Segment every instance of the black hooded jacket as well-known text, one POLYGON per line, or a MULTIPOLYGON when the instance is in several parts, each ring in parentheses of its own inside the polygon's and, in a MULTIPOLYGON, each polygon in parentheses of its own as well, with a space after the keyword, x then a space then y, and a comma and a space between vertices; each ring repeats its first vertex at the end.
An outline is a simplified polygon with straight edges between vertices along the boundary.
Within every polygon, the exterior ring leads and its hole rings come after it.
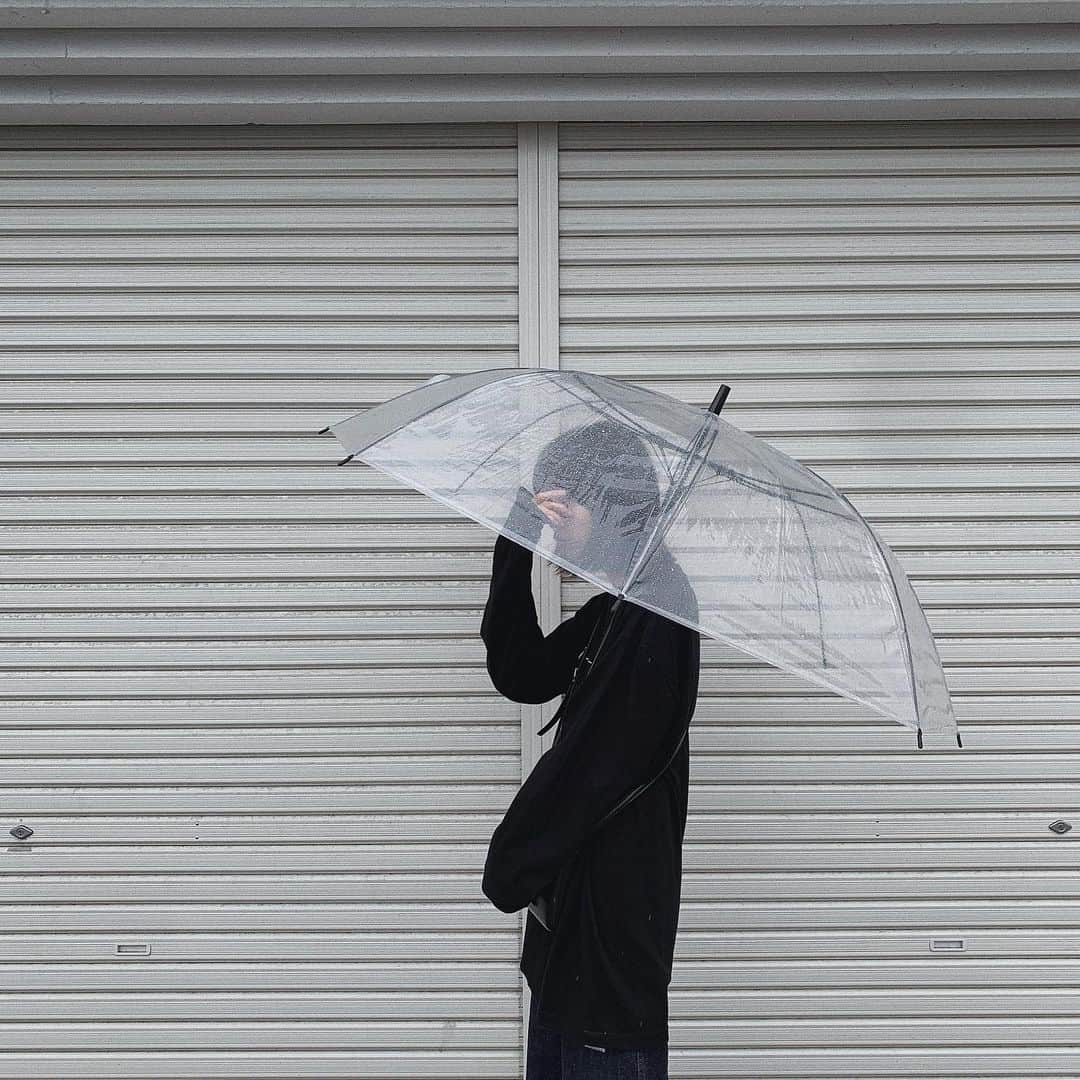
MULTIPOLYGON (((699 633, 629 601, 623 603, 594 666, 569 702, 550 749, 541 756, 492 836, 482 881, 483 892, 499 910, 509 913, 524 909, 540 891, 554 882, 556 919, 551 933, 529 913, 520 964, 539 1006, 541 1021, 576 1041, 618 1050, 668 1045, 668 993, 678 921, 689 774, 689 737, 662 777, 591 836, 589 831, 621 797, 661 769, 689 724, 698 697, 699 633)), ((490 590, 481 626, 490 678, 500 693, 517 702, 543 703, 567 691, 576 659, 615 597, 605 591, 595 595, 545 638, 539 627, 531 586, 532 551, 501 534, 495 541, 490 590)), ((672 566, 666 587, 692 589, 680 568, 672 566)))

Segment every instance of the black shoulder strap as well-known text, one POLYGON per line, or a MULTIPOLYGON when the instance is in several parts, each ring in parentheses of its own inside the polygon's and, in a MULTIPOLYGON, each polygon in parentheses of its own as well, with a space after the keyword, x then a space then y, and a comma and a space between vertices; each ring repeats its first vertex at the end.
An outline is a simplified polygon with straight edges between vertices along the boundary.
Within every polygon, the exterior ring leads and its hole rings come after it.
POLYGON ((674 761, 687 737, 689 729, 689 724, 683 731, 678 743, 663 767, 648 781, 638 786, 626 795, 591 828, 590 832, 597 830, 610 819, 641 795, 667 771, 674 761))
MULTIPOLYGON (((598 619, 586 644, 579 654, 569 687, 554 715, 537 733, 541 735, 557 723, 577 687, 587 676, 612 624, 622 601, 618 596, 606 616, 598 619), (594 651, 592 647, 599 635, 599 643, 594 651), (605 627, 600 634, 601 626, 605 627)), ((628 793, 597 822, 590 828, 590 833, 598 829, 642 794, 665 773, 674 761, 688 735, 688 724, 674 749, 662 768, 648 781, 639 785, 628 793)))

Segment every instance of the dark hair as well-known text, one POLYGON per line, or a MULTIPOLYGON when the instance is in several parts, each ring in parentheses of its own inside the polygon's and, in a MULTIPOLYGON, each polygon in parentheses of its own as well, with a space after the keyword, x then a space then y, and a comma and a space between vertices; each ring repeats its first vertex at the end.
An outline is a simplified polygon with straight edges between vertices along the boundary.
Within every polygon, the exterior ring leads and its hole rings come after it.
POLYGON ((629 505, 658 499, 659 491, 656 474, 645 443, 637 434, 610 420, 602 420, 566 431, 551 441, 538 455, 533 474, 534 492, 557 486, 566 489, 579 503, 593 507, 600 503, 614 503, 618 499, 620 505, 629 505))

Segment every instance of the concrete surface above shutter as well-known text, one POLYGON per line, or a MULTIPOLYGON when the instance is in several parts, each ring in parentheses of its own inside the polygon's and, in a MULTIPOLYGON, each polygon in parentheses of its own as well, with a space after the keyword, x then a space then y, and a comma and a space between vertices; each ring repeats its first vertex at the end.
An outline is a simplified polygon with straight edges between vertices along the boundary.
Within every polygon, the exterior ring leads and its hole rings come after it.
POLYGON ((0 9, 0 124, 227 124, 581 121, 999 120, 1080 118, 1080 6, 1073 0, 1013 4, 999 0, 787 0, 759 3, 748 0, 598 0, 519 3, 512 0, 438 0, 410 3, 159 3, 14 3, 0 9))

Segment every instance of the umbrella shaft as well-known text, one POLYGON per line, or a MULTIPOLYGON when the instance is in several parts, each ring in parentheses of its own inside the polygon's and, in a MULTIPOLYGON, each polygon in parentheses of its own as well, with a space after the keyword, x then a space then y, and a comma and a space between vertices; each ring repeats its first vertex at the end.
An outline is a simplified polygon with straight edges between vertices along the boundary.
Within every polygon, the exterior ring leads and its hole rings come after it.
MULTIPOLYGON (((678 494, 675 504, 666 508, 658 516, 657 521, 646 545, 646 549, 619 591, 605 616, 597 622, 574 670, 570 685, 552 719, 540 729, 539 735, 550 729, 560 717, 575 691, 591 669, 607 638, 616 616, 626 598, 626 592, 640 567, 651 553, 654 541, 662 536, 659 527, 666 517, 669 522, 692 486, 693 480, 678 491, 707 431, 707 422, 698 431, 692 448, 687 457, 683 475, 673 483, 672 489, 678 494), (600 633, 596 649, 592 649, 593 642, 600 633)), ((731 388, 722 383, 707 411, 718 415, 726 400, 731 388)), ((702 456, 695 474, 695 479, 707 455, 702 456)))

